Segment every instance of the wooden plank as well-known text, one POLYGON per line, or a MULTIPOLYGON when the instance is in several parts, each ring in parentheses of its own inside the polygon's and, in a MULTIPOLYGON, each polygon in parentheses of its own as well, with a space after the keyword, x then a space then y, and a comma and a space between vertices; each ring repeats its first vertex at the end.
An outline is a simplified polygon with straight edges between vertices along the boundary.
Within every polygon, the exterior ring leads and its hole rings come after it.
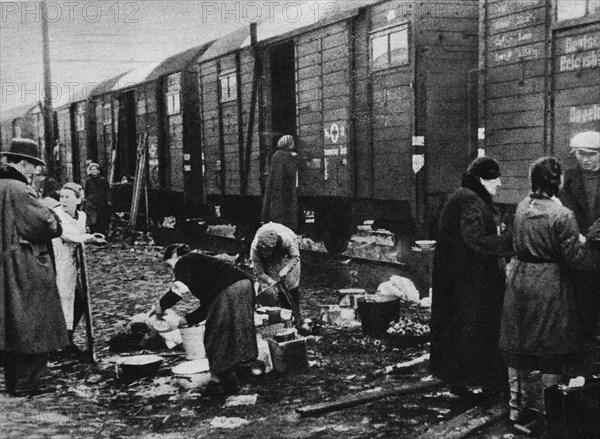
POLYGON ((507 415, 508 408, 506 403, 501 402, 488 409, 479 406, 471 409, 447 421, 428 428, 426 432, 418 436, 418 439, 436 439, 440 438, 449 439, 458 439, 463 438, 479 429, 480 428, 498 421, 507 415))
POLYGON ((319 52, 317 53, 316 53, 297 58, 297 68, 300 69, 307 67, 314 66, 319 64, 321 60, 321 53, 319 52))
POLYGON ((347 43, 346 45, 330 48, 332 49, 323 50, 322 54, 322 58, 324 61, 341 60, 347 58, 349 54, 348 50, 349 50, 347 43))
POLYGON ((494 127, 494 129, 527 128, 532 127, 543 127, 544 121, 543 111, 518 111, 520 112, 492 114, 488 116, 489 126, 494 127))
POLYGON ((296 53, 298 57, 302 57, 318 52, 321 48, 321 41, 318 39, 306 42, 299 42, 296 46, 296 53))
POLYGON ((488 114, 507 113, 519 111, 526 111, 531 110, 538 111, 544 107, 545 102, 543 94, 537 94, 522 96, 517 99, 511 98, 497 98, 488 100, 488 114))
POLYGON ((495 35, 491 35, 488 40, 489 50, 500 50, 523 45, 541 42, 545 41, 545 33, 546 29, 544 24, 534 26, 523 29, 513 30, 495 35))
POLYGON ((534 77, 541 77, 545 75, 545 60, 527 60, 522 63, 506 65, 501 65, 494 67, 488 69, 488 73, 486 79, 489 84, 500 82, 519 80, 534 77))
POLYGON ((506 0, 487 1, 487 10, 489 18, 496 18, 501 16, 513 14, 544 5, 545 0, 520 0, 518 1, 506 0))
POLYGON ((486 143, 486 154, 499 160, 513 160, 517 157, 525 161, 530 162, 544 155, 543 147, 543 143, 535 143, 527 144, 523 143, 495 145, 491 143, 486 143))
POLYGON ((496 129, 492 130, 488 133, 487 139, 490 144, 500 145, 505 144, 534 143, 538 142, 543 143, 544 135, 543 127, 532 127, 530 128, 519 128, 503 130, 496 129))
POLYGON ((543 24, 545 20, 545 8, 541 6, 526 11, 512 14, 492 19, 489 20, 489 34, 492 35, 507 31, 534 26, 539 24, 543 24))
POLYGON ((520 60, 538 60, 544 58, 544 42, 536 43, 504 49, 497 51, 489 51, 487 56, 488 58, 488 67, 491 68, 496 66, 513 64, 523 62, 520 60))
POLYGON ((312 31, 303 34, 297 37, 298 43, 304 44, 314 40, 319 39, 336 34, 342 32, 346 30, 346 22, 342 21, 328 26, 322 27, 312 31))
POLYGON ((315 78, 307 79, 300 79, 297 83, 297 92, 300 93, 313 90, 316 90, 321 87, 321 78, 319 77, 313 77, 315 78))
POLYGON ((561 90, 555 93, 555 106, 560 107, 591 104, 598 103, 598 87, 591 87, 589 88, 584 87, 580 88, 574 88, 566 90, 561 90))
POLYGON ((554 41, 555 41, 555 55, 561 55, 579 53, 583 53, 600 49, 600 26, 593 25, 586 27, 582 27, 578 29, 576 34, 571 33, 567 34, 558 34, 554 41))
POLYGON ((539 93, 544 93, 545 89, 545 78, 531 78, 523 81, 515 81, 491 84, 487 87, 487 94, 489 100, 494 98, 515 96, 518 97, 525 95, 529 95, 539 93))
POLYGON ((316 77, 320 77, 321 73, 322 66, 317 64, 318 65, 311 65, 311 66, 300 69, 297 72, 297 76, 298 80, 304 80, 316 77))
POLYGON ((348 70, 341 68, 340 71, 327 74, 323 75, 322 82, 324 87, 334 86, 340 84, 346 85, 349 79, 348 76, 348 70))
MULTIPOLYGON (((578 88, 583 87, 590 87, 590 93, 595 93, 600 96, 598 89, 599 79, 600 73, 599 69, 580 69, 582 70, 573 71, 566 73, 559 73, 555 74, 555 81, 554 86, 555 90, 561 90, 578 88)), ((560 62, 557 59, 556 62, 560 62)))

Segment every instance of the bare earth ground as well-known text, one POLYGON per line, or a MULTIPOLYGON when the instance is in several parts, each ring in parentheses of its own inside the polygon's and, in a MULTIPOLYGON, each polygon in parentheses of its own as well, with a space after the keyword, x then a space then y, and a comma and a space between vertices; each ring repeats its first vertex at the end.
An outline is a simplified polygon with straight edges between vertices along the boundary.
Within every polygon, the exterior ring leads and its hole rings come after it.
MULTIPOLYGON (((182 351, 164 351, 166 361, 156 377, 142 379, 129 384, 119 381, 114 372, 114 353, 109 352, 107 343, 135 314, 145 312, 167 290, 172 274, 160 261, 162 248, 151 246, 128 246, 114 244, 104 249, 88 249, 87 254, 98 361, 95 366, 72 360, 61 360, 50 364, 55 392, 28 398, 14 398, 6 395, 0 378, 0 438, 65 438, 198 438, 202 437, 219 438, 412 438, 438 422, 446 420, 472 407, 451 394, 444 388, 411 396, 393 397, 315 417, 302 418, 296 412, 297 408, 370 389, 385 389, 416 382, 427 374, 426 365, 400 375, 380 373, 383 368, 421 356, 427 352, 428 344, 404 349, 388 347, 379 340, 363 335, 361 329, 324 326, 321 335, 308 342, 309 369, 284 375, 271 374, 244 387, 242 394, 258 395, 255 405, 225 407, 223 398, 204 397, 197 391, 185 391, 175 386, 169 368, 185 360, 182 351)), ((309 258, 303 261, 302 298, 304 317, 318 318, 319 304, 337 302, 334 288, 361 286, 361 273, 352 272, 351 264, 309 258)), ((523 438, 505 421, 472 437, 523 438)), ((371 273, 367 287, 378 278, 383 282, 398 269, 384 267, 371 273)), ((84 331, 81 324, 76 339, 81 346, 85 345, 84 331)), ((183 307, 195 306, 192 301, 183 307)))

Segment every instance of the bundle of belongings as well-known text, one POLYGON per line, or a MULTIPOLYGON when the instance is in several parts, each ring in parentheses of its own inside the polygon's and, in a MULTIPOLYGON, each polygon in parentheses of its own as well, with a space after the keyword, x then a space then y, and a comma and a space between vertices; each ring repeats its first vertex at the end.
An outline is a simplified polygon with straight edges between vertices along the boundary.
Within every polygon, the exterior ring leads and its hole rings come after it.
POLYGON ((416 288, 413 282, 409 279, 402 276, 392 275, 389 280, 382 283, 377 287, 377 294, 391 295, 396 296, 405 301, 410 302, 419 303, 420 299, 419 291, 416 288))
POLYGON ((109 341, 109 347, 110 351, 118 353, 142 350, 149 350, 158 351, 168 349, 172 349, 182 343, 181 333, 178 328, 178 321, 176 313, 171 310, 167 310, 161 319, 157 318, 152 312, 142 313, 133 316, 126 326, 119 331, 109 341))

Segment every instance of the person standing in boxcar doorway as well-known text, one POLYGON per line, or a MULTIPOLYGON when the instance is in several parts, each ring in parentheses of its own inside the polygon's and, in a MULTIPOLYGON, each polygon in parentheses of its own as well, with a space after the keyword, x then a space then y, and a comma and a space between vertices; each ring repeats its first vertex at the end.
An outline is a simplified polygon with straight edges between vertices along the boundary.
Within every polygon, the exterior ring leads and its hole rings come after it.
POLYGON ((51 239, 60 235, 62 231, 59 220, 53 212, 41 202, 30 185, 36 166, 45 165, 39 156, 37 143, 26 139, 13 139, 9 151, 1 153, 4 163, 0 167, 0 250, 2 257, 0 268, 0 352, 4 369, 6 391, 12 395, 32 394, 41 391, 40 382, 47 373, 48 353, 68 345, 68 337, 57 288, 55 274, 47 244, 51 239))
POLYGON ((87 168, 88 177, 85 184, 85 211, 87 216, 89 229, 91 233, 100 233, 106 236, 107 234, 110 222, 110 188, 106 179, 100 175, 99 165, 95 163, 90 163, 87 168))
MULTIPOLYGON (((586 131, 573 136, 570 142, 570 147, 576 158, 578 163, 576 167, 566 170, 564 176, 564 184, 560 191, 558 196, 563 205, 574 212, 579 229, 583 235, 588 233, 590 227, 600 216, 600 132, 594 131, 586 131)), ((588 341, 592 341, 598 332, 598 320, 600 300, 600 275, 597 270, 587 272, 573 269, 573 277, 574 289, 577 299, 582 328, 588 341)), ((600 264, 600 256, 595 263, 600 264)))
POLYGON ((297 188, 297 180, 299 161, 295 145, 294 138, 290 135, 284 135, 279 140, 277 146, 278 149, 272 157, 263 203, 261 219, 263 223, 273 222, 282 224, 296 232, 298 228, 298 211, 297 188))
POLYGON ((461 187, 452 194, 442 210, 433 266, 432 286, 431 347, 430 369, 432 374, 449 384, 453 393, 466 397, 473 396, 470 386, 487 390, 498 390, 506 387, 505 372, 498 346, 500 323, 505 283, 505 258, 513 254, 511 233, 500 233, 497 209, 492 200, 501 184, 499 164, 492 158, 481 157, 473 161, 463 175, 461 187))

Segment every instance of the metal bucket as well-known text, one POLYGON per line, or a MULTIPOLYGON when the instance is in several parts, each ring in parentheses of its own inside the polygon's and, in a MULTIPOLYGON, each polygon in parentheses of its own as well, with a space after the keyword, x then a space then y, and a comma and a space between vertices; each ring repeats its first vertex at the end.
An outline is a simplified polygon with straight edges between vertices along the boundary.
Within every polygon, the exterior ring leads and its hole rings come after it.
POLYGON ((204 345, 205 322, 199 323, 201 324, 186 328, 181 328, 180 330, 182 338, 182 342, 186 355, 186 359, 193 360, 206 358, 205 346, 204 345))
POLYGON ((400 314, 400 300, 397 296, 389 295, 371 295, 357 299, 358 311, 362 324, 363 333, 375 337, 383 337, 386 333, 391 321, 398 321, 400 314))

